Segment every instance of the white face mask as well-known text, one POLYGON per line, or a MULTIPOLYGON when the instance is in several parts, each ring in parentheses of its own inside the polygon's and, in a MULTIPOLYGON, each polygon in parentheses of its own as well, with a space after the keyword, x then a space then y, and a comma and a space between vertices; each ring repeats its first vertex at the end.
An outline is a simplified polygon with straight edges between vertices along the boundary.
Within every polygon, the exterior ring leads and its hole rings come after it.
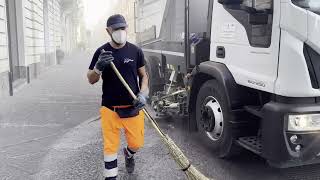
POLYGON ((127 34, 125 30, 116 30, 118 31, 114 31, 112 34, 112 37, 115 42, 119 44, 124 44, 127 40, 127 34))

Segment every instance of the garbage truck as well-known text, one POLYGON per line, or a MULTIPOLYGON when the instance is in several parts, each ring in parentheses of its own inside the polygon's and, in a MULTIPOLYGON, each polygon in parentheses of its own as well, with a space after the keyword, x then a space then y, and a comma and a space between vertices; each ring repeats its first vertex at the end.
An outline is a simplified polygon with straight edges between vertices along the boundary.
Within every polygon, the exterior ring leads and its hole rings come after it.
POLYGON ((264 158, 272 167, 283 168, 319 163, 320 159, 320 0, 135 0, 135 27, 137 34, 137 42, 145 53, 146 67, 150 79, 151 107, 160 115, 183 116, 188 117, 184 122, 190 131, 196 131, 223 158, 236 158, 239 151, 246 149, 264 158))

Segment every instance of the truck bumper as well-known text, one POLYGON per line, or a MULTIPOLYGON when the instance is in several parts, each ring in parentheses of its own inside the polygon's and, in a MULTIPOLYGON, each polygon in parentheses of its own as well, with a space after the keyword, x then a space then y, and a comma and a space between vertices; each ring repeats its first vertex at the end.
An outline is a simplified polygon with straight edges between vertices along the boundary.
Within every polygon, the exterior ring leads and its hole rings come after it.
POLYGON ((262 111, 263 115, 263 119, 261 123, 262 128, 261 132, 262 136, 262 156, 267 160, 270 165, 276 167, 280 168, 284 168, 304 165, 311 164, 320 163, 320 131, 304 132, 293 132, 287 130, 288 120, 288 114, 295 114, 320 113, 320 104, 288 104, 273 102, 269 102, 263 107, 262 111), (291 142, 290 138, 295 135, 299 138, 295 143, 291 142), (301 150, 297 151, 296 148, 299 144, 301 146, 301 150))

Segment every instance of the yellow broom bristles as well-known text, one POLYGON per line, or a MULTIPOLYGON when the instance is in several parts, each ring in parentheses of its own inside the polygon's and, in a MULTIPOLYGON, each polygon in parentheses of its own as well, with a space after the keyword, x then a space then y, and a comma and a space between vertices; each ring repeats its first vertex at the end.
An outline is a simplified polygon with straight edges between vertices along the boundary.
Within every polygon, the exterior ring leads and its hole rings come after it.
POLYGON ((200 172, 192 165, 190 163, 188 159, 183 153, 180 149, 175 143, 168 135, 163 133, 156 122, 149 114, 146 110, 145 108, 144 110, 143 110, 147 118, 158 133, 160 136, 162 140, 166 145, 168 148, 171 155, 174 159, 176 162, 182 169, 186 174, 189 180, 210 180, 200 172))
POLYGON ((165 143, 167 146, 170 152, 170 153, 175 160, 176 162, 181 168, 186 169, 185 172, 189 180, 210 180, 200 172, 192 165, 190 163, 186 156, 183 153, 180 149, 168 135, 166 135, 164 139, 165 143))

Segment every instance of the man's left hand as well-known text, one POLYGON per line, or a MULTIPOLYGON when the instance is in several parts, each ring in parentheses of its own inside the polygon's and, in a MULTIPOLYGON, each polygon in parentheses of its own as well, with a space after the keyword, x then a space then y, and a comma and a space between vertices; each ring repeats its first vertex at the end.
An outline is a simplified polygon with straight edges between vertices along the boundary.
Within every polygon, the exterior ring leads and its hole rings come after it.
POLYGON ((140 110, 144 108, 146 104, 147 98, 144 94, 140 92, 137 96, 137 97, 133 102, 133 106, 134 104, 135 108, 140 109, 140 110))

